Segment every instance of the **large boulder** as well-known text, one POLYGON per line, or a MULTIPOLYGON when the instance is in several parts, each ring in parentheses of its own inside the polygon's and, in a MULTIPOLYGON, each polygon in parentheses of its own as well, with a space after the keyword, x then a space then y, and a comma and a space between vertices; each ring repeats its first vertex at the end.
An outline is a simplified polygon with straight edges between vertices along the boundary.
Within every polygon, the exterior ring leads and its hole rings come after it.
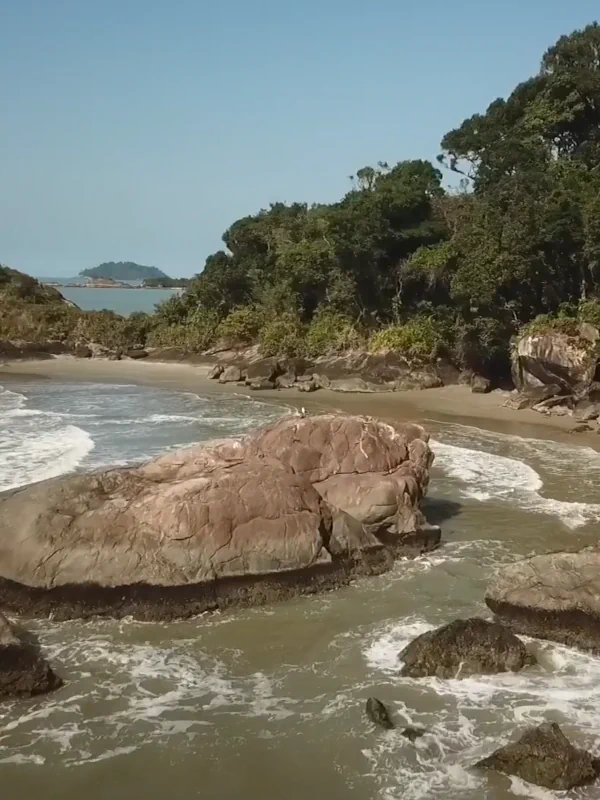
POLYGON ((250 385, 254 384, 258 384, 263 381, 274 383, 279 375, 283 374, 284 370, 278 359, 271 357, 261 359, 250 364, 246 367, 245 372, 246 383, 250 385))
POLYGON ((520 640, 504 626, 478 618, 472 618, 465 620, 456 620, 435 630, 420 635, 401 651, 399 657, 403 664, 401 675, 407 677, 416 677, 436 676, 440 678, 454 678, 465 677, 475 674, 491 674, 511 671, 516 672, 524 667, 535 663, 535 658, 527 650, 520 640))
POLYGON ((0 611, 0 700, 12 697, 29 697, 51 691, 60 687, 63 682, 52 670, 32 642, 28 642, 24 636, 11 624, 0 611))
POLYGON ((516 631, 536 637, 549 639, 600 654, 600 548, 596 546, 573 552, 557 552, 530 557, 505 566, 497 572, 487 591, 485 600, 489 608, 516 631))
POLYGON ((294 594, 345 584, 353 575, 378 573, 391 566, 393 556, 407 543, 406 555, 434 546, 439 539, 439 529, 431 533, 418 507, 426 488, 431 457, 425 432, 419 426, 391 426, 365 418, 327 415, 320 417, 288 417, 240 440, 224 440, 171 452, 139 467, 64 476, 0 494, 0 594, 7 607, 37 613, 53 613, 56 617, 132 614, 143 619, 182 617, 232 605, 259 604, 294 594), (326 481, 341 474, 363 477, 375 472, 380 477, 397 475, 399 489, 385 514, 385 525, 366 525, 352 513, 354 488, 335 505, 327 499, 326 481), (425 532, 421 545, 417 541, 422 527, 425 532), (395 536, 392 548, 385 536, 395 536))
POLYGON ((558 385, 563 393, 581 396, 587 393, 593 380, 597 365, 596 341, 600 334, 594 326, 585 324, 578 327, 578 335, 572 336, 556 331, 528 334, 521 337, 513 348, 512 359, 513 380, 518 390, 523 391, 552 384, 558 385))
POLYGON ((600 761, 584 750, 576 747, 569 741, 556 723, 547 723, 526 730, 518 741, 496 750, 492 755, 478 762, 475 766, 481 768, 492 769, 502 773, 516 776, 525 781, 556 791, 563 791, 589 784, 596 780, 600 772, 600 761))
POLYGON ((245 379, 245 375, 240 367, 233 365, 226 367, 220 374, 218 379, 220 383, 236 382, 240 382, 245 379))

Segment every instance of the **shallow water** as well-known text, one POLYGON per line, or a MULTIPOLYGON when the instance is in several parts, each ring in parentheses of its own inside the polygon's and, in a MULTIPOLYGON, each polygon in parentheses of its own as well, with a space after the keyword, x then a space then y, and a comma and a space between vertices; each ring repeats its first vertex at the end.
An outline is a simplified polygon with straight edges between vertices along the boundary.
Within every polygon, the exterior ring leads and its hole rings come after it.
MULTIPOLYGON (((600 798, 600 785, 571 794, 547 792, 501 776, 475 773, 468 766, 514 736, 527 723, 555 719, 574 740, 600 756, 600 660, 550 643, 530 641, 541 663, 519 674, 451 680, 399 678, 398 652, 414 635, 459 616, 487 613, 482 597, 493 568, 523 554, 592 543, 600 530, 600 453, 585 448, 484 431, 456 424, 429 424, 437 457, 425 513, 443 527, 444 546, 417 561, 398 562, 391 574, 360 581, 341 591, 275 606, 167 625, 133 622, 27 622, 68 684, 60 691, 43 699, 0 706, 0 772, 6 797, 87 798, 244 798, 310 800, 315 797, 401 800, 537 797, 600 798), (429 732, 413 745, 394 731, 375 731, 362 713, 366 698, 373 693, 388 704, 397 723, 424 726, 429 732)), ((200 398, 163 390, 34 382, 10 387, 11 395, 1 395, 0 442, 0 479, 9 485, 41 477, 40 470, 56 471, 57 457, 31 455, 46 429, 56 448, 66 429, 76 428, 87 434, 62 457, 61 470, 143 458, 169 446, 245 430, 284 411, 239 397, 200 398), (37 467, 17 465, 19 447, 37 467)))

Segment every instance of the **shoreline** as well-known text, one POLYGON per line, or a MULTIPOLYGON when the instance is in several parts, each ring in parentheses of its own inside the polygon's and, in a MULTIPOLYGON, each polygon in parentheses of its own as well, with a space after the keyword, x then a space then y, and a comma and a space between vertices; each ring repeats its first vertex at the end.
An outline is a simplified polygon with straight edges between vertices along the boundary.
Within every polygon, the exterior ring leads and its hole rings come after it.
POLYGON ((518 411, 503 407, 504 395, 500 393, 473 394, 467 386, 454 385, 433 389, 375 393, 342 393, 321 389, 314 393, 305 394, 293 389, 269 390, 256 392, 236 384, 222 384, 207 377, 212 365, 162 362, 84 360, 65 355, 49 360, 22 361, 0 364, 0 385, 19 381, 48 380, 137 385, 200 394, 231 393, 298 409, 303 407, 316 412, 337 411, 371 416, 394 421, 413 421, 421 423, 456 423, 519 436, 552 439, 573 445, 584 445, 600 451, 600 436, 595 433, 569 434, 576 422, 572 417, 548 417, 529 409, 518 411))

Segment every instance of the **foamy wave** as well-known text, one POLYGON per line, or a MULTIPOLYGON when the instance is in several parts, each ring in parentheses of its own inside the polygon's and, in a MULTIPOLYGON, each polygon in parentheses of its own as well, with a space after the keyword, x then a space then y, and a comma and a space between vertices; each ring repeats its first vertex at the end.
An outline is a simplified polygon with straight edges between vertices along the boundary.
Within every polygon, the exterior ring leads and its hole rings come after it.
POLYGON ((464 484, 461 493, 464 497, 482 502, 492 500, 506 502, 525 511, 558 516, 571 529, 600 520, 600 504, 594 503, 572 502, 543 497, 539 492, 543 487, 543 482, 540 476, 532 467, 520 460, 480 450, 433 441, 430 443, 436 455, 435 464, 448 476, 457 480, 464 484))
POLYGON ((87 432, 73 425, 69 425, 50 431, 35 430, 18 436, 12 432, 0 433, 0 490, 6 490, 54 477, 74 470, 94 447, 93 439, 87 432))
MULTIPOLYGON (((538 658, 538 665, 516 673, 475 676, 455 680, 400 678, 399 650, 418 635, 434 627, 423 619, 413 618, 397 623, 388 623, 374 632, 363 646, 363 657, 376 680, 392 680, 393 689, 387 691, 387 700, 399 725, 414 725, 425 728, 428 732, 414 747, 408 746, 395 730, 385 735, 367 755, 374 773, 382 777, 388 771, 394 771, 394 777, 383 796, 408 800, 424 800, 431 797, 484 797, 489 776, 464 769, 512 739, 519 730, 548 721, 557 721, 575 741, 596 755, 600 749, 596 734, 600 723, 600 659, 551 643, 525 639, 538 658), (492 713, 482 714, 482 708, 492 713)), ((561 797, 513 778, 511 786, 513 795, 544 799, 561 797)))
POLYGON ((6 389, 0 386, 0 411, 3 415, 10 411, 22 408, 26 402, 26 397, 23 395, 6 389))

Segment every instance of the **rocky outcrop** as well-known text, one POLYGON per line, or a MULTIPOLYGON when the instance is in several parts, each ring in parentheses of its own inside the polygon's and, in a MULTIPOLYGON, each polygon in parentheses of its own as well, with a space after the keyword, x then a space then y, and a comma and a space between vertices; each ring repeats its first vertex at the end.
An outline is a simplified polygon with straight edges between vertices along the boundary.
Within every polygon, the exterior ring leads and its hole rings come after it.
POLYGON ((427 486, 431 455, 424 430, 416 425, 391 426, 371 419, 330 414, 316 417, 288 417, 241 440, 225 440, 169 453, 142 466, 59 477, 0 495, 0 597, 6 607, 36 613, 52 613, 57 617, 130 614, 147 619, 182 617, 231 606, 265 603, 302 592, 335 587, 360 574, 375 574, 389 568, 395 554, 412 555, 438 545, 439 529, 428 526, 418 507, 427 486), (378 505, 382 490, 377 483, 384 483, 385 503, 378 505))
POLYGON ((558 385, 560 393, 584 396, 590 388, 597 367, 598 357, 595 346, 600 334, 594 326, 583 324, 579 326, 577 337, 554 331, 543 333, 527 334, 519 339, 513 350, 513 380, 517 389, 522 392, 541 386, 558 385))
POLYGON ((224 371, 232 367, 231 375, 236 374, 233 369, 239 369, 240 378, 235 380, 244 380, 252 388, 295 388, 303 392, 322 388, 334 391, 360 393, 434 388, 457 382, 460 373, 453 365, 441 358, 434 364, 420 366, 411 364, 400 354, 392 351, 377 353, 354 351, 318 357, 312 361, 300 358, 262 358, 258 349, 254 347, 243 351, 215 351, 211 354, 220 360, 209 376, 223 380, 224 371))
POLYGON ((398 655, 403 664, 400 675, 414 678, 430 676, 436 676, 440 678, 453 678, 466 677, 473 674, 491 674, 511 671, 516 672, 524 667, 535 663, 535 659, 516 636, 502 625, 477 618, 464 620, 456 620, 442 627, 418 636, 398 655))
POLYGON ((5 616, 0 612, 0 700, 12 697, 29 697, 51 691, 62 686, 62 681, 52 670, 32 642, 28 642, 22 634, 13 626, 9 622, 5 616))
POLYGON ((387 707, 377 698, 373 697, 369 697, 366 704, 365 710, 368 717, 374 725, 390 730, 394 728, 395 726, 391 719, 387 707))
POLYGON ((483 376, 479 375, 474 375, 471 381, 471 391, 474 393, 489 393, 491 390, 491 381, 483 376))
POLYGON ((576 552, 558 552, 535 556, 515 562, 499 570, 488 588, 485 599, 488 606, 500 619, 510 625, 513 630, 532 636, 552 640, 600 654, 600 547, 590 547, 576 552))
POLYGON ((477 763, 476 767, 495 770, 502 773, 516 776, 525 781, 556 791, 563 791, 589 784, 596 780, 600 773, 600 761, 584 750, 576 747, 569 741, 556 723, 547 723, 526 730, 518 741, 496 750, 493 754, 477 763))
POLYGON ((234 382, 239 383, 245 379, 245 375, 239 367, 234 365, 224 367, 218 378, 219 382, 222 383, 234 382))

